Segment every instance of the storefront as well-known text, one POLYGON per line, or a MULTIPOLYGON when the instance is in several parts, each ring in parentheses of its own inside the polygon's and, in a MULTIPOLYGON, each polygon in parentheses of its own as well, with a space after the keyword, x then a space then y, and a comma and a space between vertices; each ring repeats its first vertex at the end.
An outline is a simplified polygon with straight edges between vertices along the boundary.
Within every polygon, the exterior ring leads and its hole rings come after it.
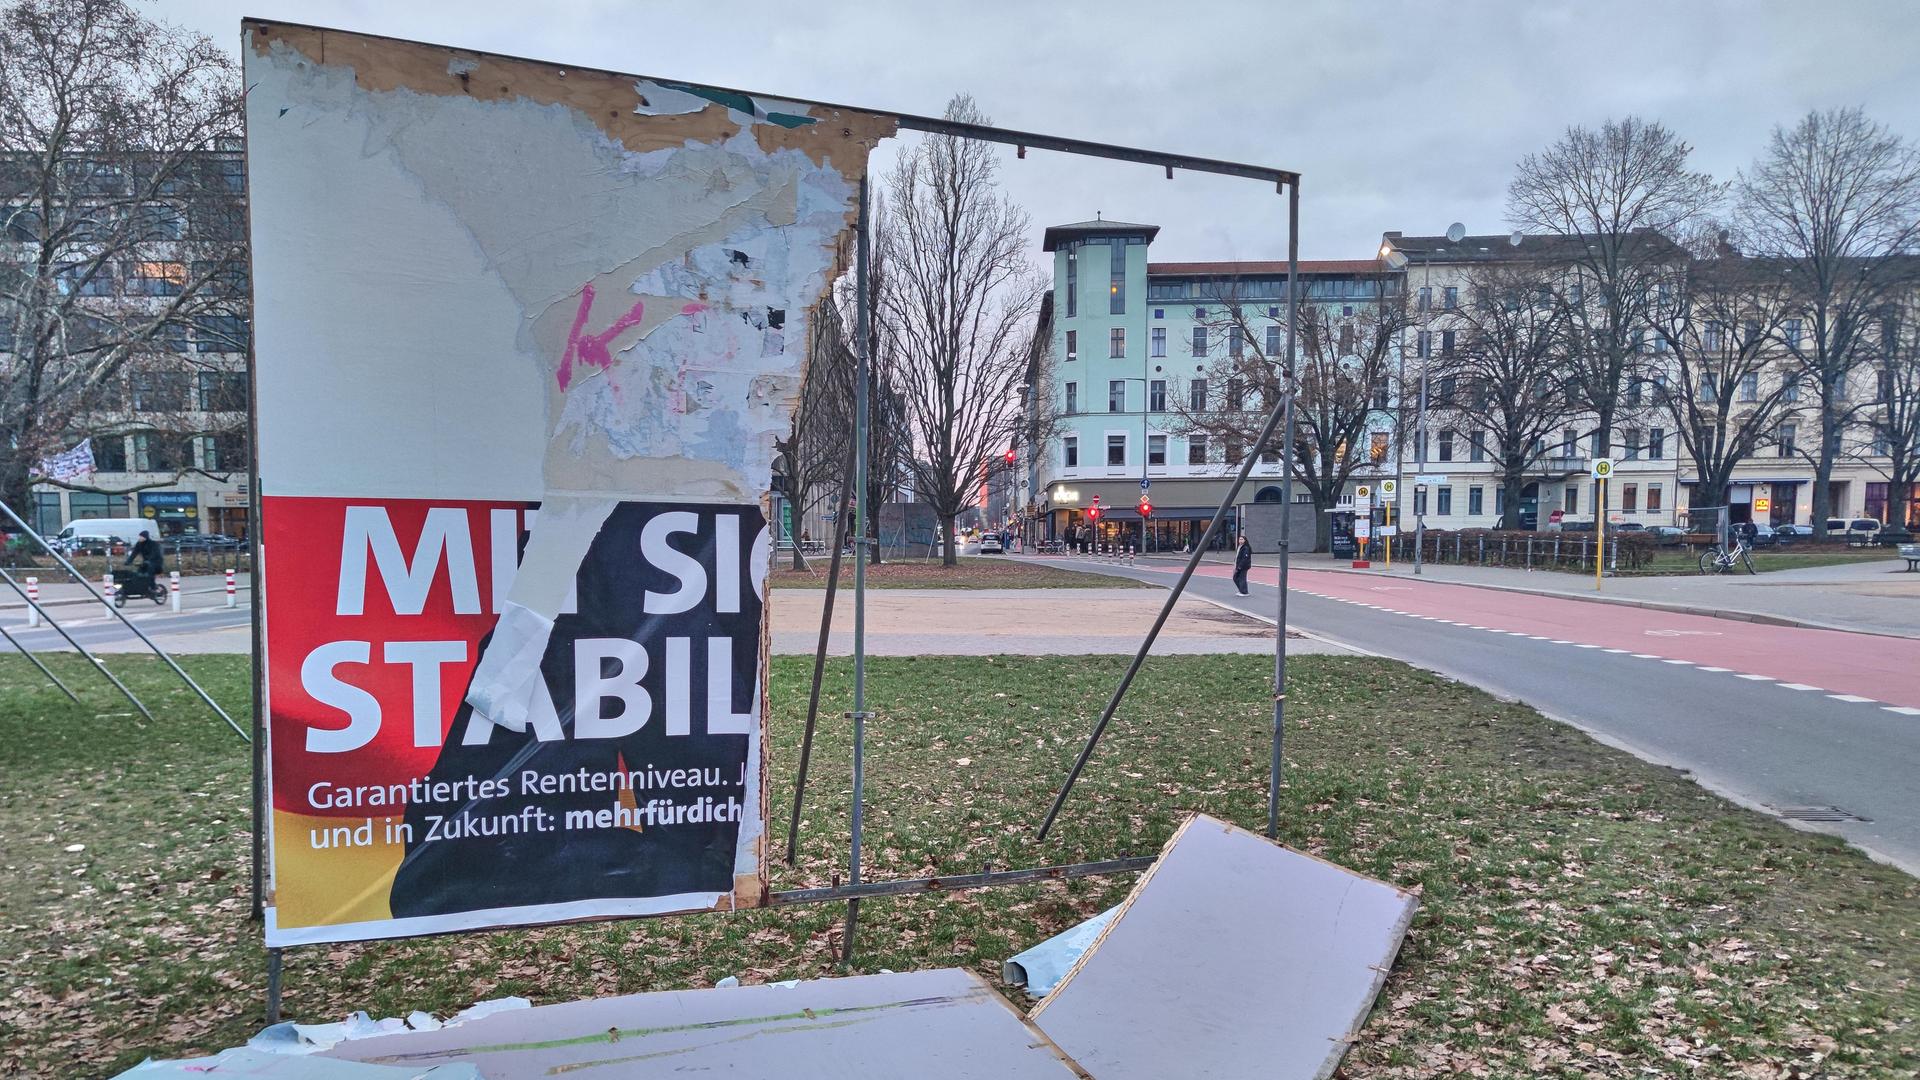
MULTIPOLYGON (((1865 486, 1864 516, 1889 524, 1891 484, 1884 482, 1866 482, 1865 486)), ((1906 506, 1906 517, 1905 528, 1910 531, 1920 530, 1920 483, 1911 486, 1906 506)))
POLYGON ((143 491, 136 494, 138 515, 154 522, 159 536, 163 538, 201 531, 199 502, 199 494, 189 491, 143 491))
MULTIPOLYGON (((1138 481, 1053 482, 1043 493, 1040 505, 1041 539, 1067 539, 1069 529, 1087 524, 1086 511, 1097 502, 1101 509, 1098 532, 1102 543, 1118 543, 1146 553, 1186 552, 1202 538, 1231 480, 1173 478, 1155 481, 1149 492, 1153 507, 1152 516, 1143 523, 1137 509, 1141 493, 1138 481)), ((1212 539, 1212 549, 1231 550, 1237 530, 1238 513, 1230 510, 1228 518, 1212 539)))

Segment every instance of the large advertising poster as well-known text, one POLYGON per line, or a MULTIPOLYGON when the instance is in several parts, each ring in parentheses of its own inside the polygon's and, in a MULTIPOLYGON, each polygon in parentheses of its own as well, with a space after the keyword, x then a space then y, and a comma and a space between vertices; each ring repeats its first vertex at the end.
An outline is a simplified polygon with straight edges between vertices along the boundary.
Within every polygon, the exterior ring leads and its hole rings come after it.
POLYGON ((891 118, 326 30, 249 22, 245 64, 256 327, 256 385, 270 806, 267 944, 292 945, 542 922, 751 906, 764 899, 765 580, 772 544, 766 518, 774 440, 786 432, 805 363, 806 322, 838 268, 870 146, 893 130, 891 118))

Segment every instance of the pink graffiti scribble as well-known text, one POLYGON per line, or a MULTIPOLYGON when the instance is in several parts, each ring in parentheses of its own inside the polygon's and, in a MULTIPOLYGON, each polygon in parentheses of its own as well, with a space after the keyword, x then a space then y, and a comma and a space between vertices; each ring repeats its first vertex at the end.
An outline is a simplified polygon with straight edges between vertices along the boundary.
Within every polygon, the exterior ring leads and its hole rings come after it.
POLYGON ((709 305, 703 302, 688 302, 681 307, 681 314, 686 315, 692 315, 699 314, 706 311, 709 305))
POLYGON ((591 283, 582 287, 580 304, 570 330, 557 373, 559 388, 566 390, 571 382, 575 362, 605 370, 613 365, 609 344, 620 334, 641 322, 645 306, 643 300, 637 300, 605 330, 597 334, 583 333, 595 296, 595 289, 591 283))

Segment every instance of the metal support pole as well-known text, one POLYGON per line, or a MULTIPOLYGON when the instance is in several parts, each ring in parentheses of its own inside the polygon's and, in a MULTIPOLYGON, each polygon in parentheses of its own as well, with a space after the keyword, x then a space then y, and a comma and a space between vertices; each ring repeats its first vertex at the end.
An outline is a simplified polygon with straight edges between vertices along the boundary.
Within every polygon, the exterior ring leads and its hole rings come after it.
POLYGON ((1271 839, 1277 836, 1285 713, 1290 535, 1294 446, 1295 354, 1298 294, 1298 240, 1299 182, 1297 178, 1289 186, 1288 284, 1287 289, 1288 319, 1286 365, 1286 386, 1283 453, 1282 502, 1279 549, 1277 617, 1275 632, 1274 686, 1267 836, 1271 839))
POLYGON ((8 644, 28 659, 50 681, 76 703, 80 700, 74 692, 47 667, 35 654, 24 646, 7 631, 4 627, 0 625, 0 637, 4 637, 8 644))
POLYGON ((280 1023, 283 974, 283 963, 282 950, 277 948, 268 948, 267 953, 267 982, 266 1023, 270 1025, 280 1023))
MULTIPOLYGON (((1205 553, 1212 538, 1222 525, 1260 456, 1257 449, 1272 439, 1284 416, 1290 414, 1293 395, 1289 392, 1280 403, 1275 404, 1254 444, 1256 451, 1245 455, 1239 470, 1190 555, 1186 564, 1142 642, 1050 807, 1036 838, 1044 840, 1123 698, 1205 553)), ((1281 565, 1281 604, 1285 604, 1286 557, 1283 545, 1281 565)), ((1282 515, 1282 544, 1287 543, 1288 516, 1282 515)), ((1284 650, 1284 624, 1276 630, 1281 636, 1280 650, 1284 650)), ((1290 495, 1283 489, 1283 500, 1290 495)), ((1297 195, 1294 214, 1297 220, 1297 195)))
POLYGON ((150 723, 156 719, 131 690, 107 669, 101 660, 78 642, 43 609, 37 599, 29 596, 6 570, 0 568, 0 577, 36 611, 47 625, 56 631, 120 691, 150 723))
MULTIPOLYGON (((855 510, 854 532, 858 539, 854 551, 854 655, 851 840, 848 884, 860 883, 864 780, 864 728, 866 720, 864 630, 865 573, 868 540, 866 527, 868 475, 870 347, 869 244, 868 179, 863 175, 860 185, 856 258, 856 303, 857 363, 854 468, 855 510)), ((854 953, 859 899, 849 899, 843 939, 842 963, 850 963, 854 953)))
POLYGON ((849 454, 835 526, 834 541, 810 689, 807 714, 798 766, 794 799, 787 844, 787 865, 794 866, 797 855, 797 838, 817 721, 819 701, 843 550, 845 546, 850 501, 856 497, 853 488, 856 455, 849 454))
POLYGON ((5 502, 0 502, 0 510, 26 534, 50 554, 84 587, 105 605, 108 611, 136 635, 231 728, 244 739, 250 739, 248 733, 235 722, 165 651, 161 649, 142 631, 113 606, 112 602, 93 590, 92 586, 72 565, 67 559, 56 551, 5 502))

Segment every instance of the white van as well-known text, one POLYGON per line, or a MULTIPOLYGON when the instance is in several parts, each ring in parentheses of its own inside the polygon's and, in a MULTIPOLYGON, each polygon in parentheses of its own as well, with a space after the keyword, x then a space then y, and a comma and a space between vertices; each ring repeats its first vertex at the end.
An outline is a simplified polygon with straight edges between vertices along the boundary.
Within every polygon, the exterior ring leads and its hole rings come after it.
POLYGON ((49 539, 55 548, 63 551, 73 546, 76 539, 82 537, 108 537, 131 548, 139 539, 140 532, 145 531, 158 539, 159 528, 154 521, 136 517, 81 519, 72 522, 57 535, 49 539))

